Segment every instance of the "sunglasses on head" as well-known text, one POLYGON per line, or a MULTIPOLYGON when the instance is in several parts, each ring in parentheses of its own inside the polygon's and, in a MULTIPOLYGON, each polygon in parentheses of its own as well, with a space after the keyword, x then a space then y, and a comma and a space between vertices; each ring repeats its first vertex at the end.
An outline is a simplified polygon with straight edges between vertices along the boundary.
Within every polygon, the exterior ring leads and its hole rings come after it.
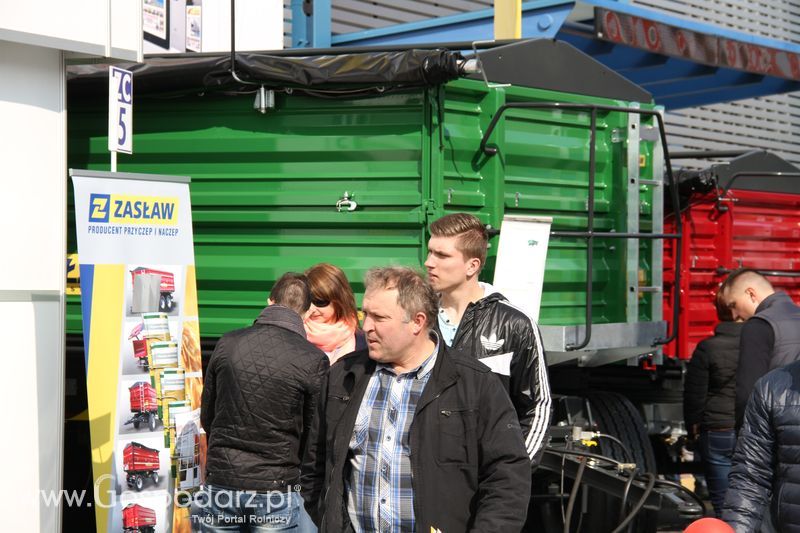
POLYGON ((314 306, 320 308, 328 306, 331 302, 329 300, 323 299, 312 298, 312 302, 314 306))

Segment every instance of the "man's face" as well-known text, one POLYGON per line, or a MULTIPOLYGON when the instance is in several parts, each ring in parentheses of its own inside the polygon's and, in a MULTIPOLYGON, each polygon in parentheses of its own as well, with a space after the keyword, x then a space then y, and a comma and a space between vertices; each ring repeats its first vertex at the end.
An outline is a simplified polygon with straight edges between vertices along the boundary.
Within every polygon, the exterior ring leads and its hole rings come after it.
POLYGON ((406 313, 400 306, 397 299, 398 293, 396 289, 372 289, 365 293, 362 307, 364 315, 363 328, 367 340, 370 358, 381 363, 390 363, 402 360, 409 352, 416 338, 414 322, 407 319, 406 313))
POLYGON ((428 255, 424 264, 427 270, 428 280, 436 292, 447 292, 457 288, 464 284, 468 278, 476 273, 481 261, 477 259, 467 260, 462 253, 456 247, 458 237, 442 237, 433 236, 428 242, 428 255))
POLYGON ((734 286, 725 291, 724 298, 726 304, 731 311, 734 321, 739 320, 747 320, 754 315, 759 303, 757 300, 754 289, 746 287, 743 288, 734 286))

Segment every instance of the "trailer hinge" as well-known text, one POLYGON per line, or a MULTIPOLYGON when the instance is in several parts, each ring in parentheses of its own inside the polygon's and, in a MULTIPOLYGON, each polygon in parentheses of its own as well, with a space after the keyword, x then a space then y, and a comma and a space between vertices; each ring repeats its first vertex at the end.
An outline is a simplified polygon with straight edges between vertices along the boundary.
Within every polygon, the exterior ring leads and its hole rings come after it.
POLYGON ((660 136, 660 132, 657 126, 646 126, 639 129, 640 140, 645 141, 654 142, 659 140, 660 136))
POLYGON ((426 219, 431 219, 437 215, 437 206, 435 200, 431 199, 425 201, 424 206, 422 206, 424 214, 426 219))

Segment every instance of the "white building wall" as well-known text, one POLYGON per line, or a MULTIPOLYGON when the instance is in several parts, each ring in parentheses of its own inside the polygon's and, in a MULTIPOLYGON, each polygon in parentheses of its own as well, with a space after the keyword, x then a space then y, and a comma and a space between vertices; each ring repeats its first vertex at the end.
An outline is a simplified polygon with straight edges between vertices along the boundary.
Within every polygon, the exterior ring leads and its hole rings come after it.
POLYGON ((42 0, 35 2, 0 0, 0 252, 0 341, 4 372, 0 393, 0 403, 3 407, 3 436, 0 440, 3 481, 0 485, 0 500, 3 504, 2 531, 51 532, 61 531, 61 511, 58 503, 62 482, 64 409, 64 317, 66 262, 66 106, 65 53, 141 60, 141 0, 88 0, 81 2, 42 0))
POLYGON ((61 487, 61 461, 63 417, 63 342, 65 266, 66 124, 62 51, 0 41, 0 201, 0 219, 3 259, 0 265, 0 326, 6 375, 0 388, 5 435, 0 441, 4 481, 0 486, 0 501, 6 502, 2 529, 10 531, 59 531, 60 514, 56 506, 44 505, 39 490, 58 492, 61 487))

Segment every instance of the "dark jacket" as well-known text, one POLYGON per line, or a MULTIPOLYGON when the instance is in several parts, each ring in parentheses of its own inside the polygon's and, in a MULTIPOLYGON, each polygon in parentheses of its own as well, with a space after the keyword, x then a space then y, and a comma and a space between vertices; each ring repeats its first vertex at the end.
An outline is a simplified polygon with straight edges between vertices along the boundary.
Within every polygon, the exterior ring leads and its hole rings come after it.
MULTIPOLYGON (((447 533, 471 531, 519 531, 524 523, 530 492, 530 469, 519 425, 508 397, 496 377, 483 365, 474 360, 451 352, 442 342, 432 373, 416 407, 409 436, 411 466, 413 474, 414 508, 417 532, 428 533, 435 527, 447 533)), ((332 366, 321 396, 321 416, 317 417, 315 447, 308 455, 303 477, 303 493, 308 511, 324 533, 343 533, 351 527, 347 510, 345 481, 349 476, 349 445, 358 411, 369 381, 377 366, 365 350, 347 356, 332 366)))
POLYGON ((545 355, 538 328, 523 311, 515 307, 501 294, 497 292, 488 284, 482 284, 487 295, 478 301, 468 305, 458 326, 452 347, 479 359, 501 376, 501 380, 508 391, 522 428, 528 454, 534 464, 538 464, 547 442, 552 403, 545 355))
POLYGON ((800 359, 800 309, 785 292, 778 291, 764 299, 756 309, 755 315, 747 321, 742 331, 740 343, 740 361, 737 373, 737 387, 736 400, 737 428, 741 424, 747 402, 756 381, 771 370, 800 359))
POLYGON ((765 513, 770 512, 776 531, 787 532, 800 532, 800 361, 770 372, 757 382, 747 407, 733 460, 722 518, 739 533, 758 531, 765 513))
POLYGON ((695 425, 699 425, 702 431, 730 429, 734 428, 735 416, 736 371, 739 358, 739 338, 743 324, 735 322, 721 322, 716 326, 714 335, 705 339, 698 344, 687 367, 684 389, 684 418, 687 428, 691 429, 695 425))
POLYGON ((258 491, 280 490, 299 481, 300 464, 315 410, 320 387, 328 368, 328 357, 306 340, 302 321, 296 313, 285 307, 275 305, 265 308, 252 326, 225 334, 218 342, 209 362, 202 395, 201 424, 209 436, 206 483, 235 489, 258 491))

